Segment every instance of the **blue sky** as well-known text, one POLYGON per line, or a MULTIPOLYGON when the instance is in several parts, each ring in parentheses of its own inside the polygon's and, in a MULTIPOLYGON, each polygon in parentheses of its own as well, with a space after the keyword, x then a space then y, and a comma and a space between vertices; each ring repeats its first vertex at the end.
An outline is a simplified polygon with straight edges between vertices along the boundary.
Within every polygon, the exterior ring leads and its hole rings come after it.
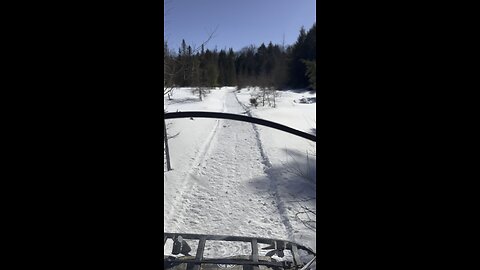
POLYGON ((272 41, 275 44, 281 44, 284 35, 286 45, 294 44, 302 24, 308 30, 316 21, 316 0, 164 0, 165 11, 164 18, 164 38, 168 41, 170 48, 178 48, 183 38, 190 45, 200 46, 216 28, 215 36, 206 47, 211 48, 217 46, 219 50, 225 48, 231 48, 238 50, 251 44, 258 45, 272 41))

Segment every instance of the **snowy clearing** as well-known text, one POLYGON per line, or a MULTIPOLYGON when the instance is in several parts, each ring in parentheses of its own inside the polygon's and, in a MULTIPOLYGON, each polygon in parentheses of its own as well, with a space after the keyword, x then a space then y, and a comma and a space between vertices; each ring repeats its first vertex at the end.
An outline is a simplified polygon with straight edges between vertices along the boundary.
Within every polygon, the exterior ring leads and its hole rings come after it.
MULTIPOLYGON (((266 127, 231 120, 195 119, 167 120, 169 139, 170 156, 173 170, 164 172, 164 225, 164 232, 172 232, 214 234, 278 238, 298 242, 315 250, 316 210, 316 188, 315 143, 293 135, 266 127)), ((255 108, 250 106, 250 95, 258 89, 236 91, 235 87, 225 87, 220 89, 212 89, 202 102, 189 88, 176 88, 172 100, 164 98, 165 109, 169 112, 180 111, 206 111, 223 112, 248 115, 280 123, 296 129, 315 134, 316 105, 314 101, 315 93, 288 91, 278 91, 276 108, 259 106, 255 108), (303 97, 306 103, 299 103, 303 97)), ((246 254, 250 252, 248 246, 236 247, 225 245, 223 252, 230 249, 246 254)), ((214 251, 215 247, 206 248, 206 254, 214 251)))

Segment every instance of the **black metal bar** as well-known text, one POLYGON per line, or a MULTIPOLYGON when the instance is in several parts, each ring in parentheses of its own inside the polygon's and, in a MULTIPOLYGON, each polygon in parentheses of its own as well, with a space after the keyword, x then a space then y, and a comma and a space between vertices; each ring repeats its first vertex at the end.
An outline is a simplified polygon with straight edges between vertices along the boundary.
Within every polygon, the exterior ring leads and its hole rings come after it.
POLYGON ((229 259, 204 259, 200 260, 194 259, 179 259, 172 262, 173 263, 183 264, 184 263, 194 263, 198 265, 201 264, 222 264, 243 265, 260 265, 276 267, 284 267, 284 263, 283 262, 279 262, 271 261, 273 262, 264 261, 254 262, 249 260, 229 259))
MULTIPOLYGON (((258 246, 257 239, 253 239, 251 240, 252 252, 252 261, 254 262, 258 262, 259 260, 258 246)), ((253 270, 259 270, 259 266, 257 265, 255 266, 253 266, 253 270)))
POLYGON ((298 266, 304 265, 303 264, 300 259, 299 252, 298 254, 298 249, 296 244, 292 244, 292 252, 295 265, 299 265, 298 266))
POLYGON ((165 150, 167 165, 167 171, 169 171, 171 170, 170 157, 169 153, 168 138, 167 130, 165 120, 164 121, 164 140, 165 150))
POLYGON ((201 118, 209 118, 224 119, 240 121, 252 123, 265 126, 276 129, 307 139, 316 142, 316 136, 311 134, 294 129, 287 126, 283 125, 270 121, 252 117, 242 115, 225 113, 213 112, 188 111, 190 112, 180 112, 164 113, 164 119, 189 118, 194 118, 192 117, 201 118))
MULTIPOLYGON (((203 260, 203 256, 206 242, 206 236, 202 236, 200 239, 196 254, 196 256, 195 260, 197 261, 201 261, 203 260)), ((201 264, 196 264, 193 268, 193 270, 200 270, 201 264)))

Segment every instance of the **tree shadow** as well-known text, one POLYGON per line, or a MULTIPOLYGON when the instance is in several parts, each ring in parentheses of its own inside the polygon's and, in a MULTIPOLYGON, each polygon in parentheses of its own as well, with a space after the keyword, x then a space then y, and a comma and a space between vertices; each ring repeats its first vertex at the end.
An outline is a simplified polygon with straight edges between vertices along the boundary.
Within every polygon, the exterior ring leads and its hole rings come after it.
POLYGON ((168 104, 187 104, 191 103, 200 102, 199 98, 197 97, 198 98, 186 97, 188 98, 173 99, 168 101, 168 104))
MULTIPOLYGON (((272 195, 270 203, 276 205, 286 229, 294 234, 299 232, 298 229, 302 228, 316 232, 316 157, 309 154, 284 148, 284 150, 288 157, 285 162, 272 166, 265 171, 267 175, 250 179, 246 187, 254 193, 263 193, 272 195)), ((267 160, 266 164, 270 164, 267 160)))
POLYGON ((283 90, 278 90, 281 91, 290 91, 296 93, 311 93, 309 94, 315 93, 315 91, 307 89, 287 89, 283 90))
POLYGON ((302 200, 306 198, 316 198, 316 157, 309 153, 303 153, 297 150, 283 149, 286 154, 286 161, 281 164, 270 167, 266 170, 267 176, 254 178, 249 183, 249 187, 256 192, 267 192, 273 189, 283 195, 289 195, 288 197, 292 200, 302 200))
POLYGON ((305 98, 303 97, 299 99, 298 102, 296 100, 295 102, 301 104, 312 104, 316 103, 316 97, 309 97, 305 98))

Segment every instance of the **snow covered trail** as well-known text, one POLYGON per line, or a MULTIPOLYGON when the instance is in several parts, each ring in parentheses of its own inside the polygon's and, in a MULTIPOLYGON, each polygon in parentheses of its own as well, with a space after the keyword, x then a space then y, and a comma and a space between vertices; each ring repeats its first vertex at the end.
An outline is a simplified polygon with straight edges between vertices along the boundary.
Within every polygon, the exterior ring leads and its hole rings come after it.
MULTIPOLYGON (((169 226, 174 232, 252 236, 288 239, 290 234, 286 231, 285 222, 286 216, 282 215, 276 192, 275 184, 266 172, 268 168, 268 161, 263 157, 257 134, 251 123, 226 120, 219 120, 219 124, 216 128, 214 137, 209 145, 205 155, 189 175, 186 188, 176 204, 177 208, 169 218, 173 226, 169 226)), ((229 91, 225 97, 225 111, 229 113, 241 114, 246 111, 239 103, 233 91, 229 91)))

